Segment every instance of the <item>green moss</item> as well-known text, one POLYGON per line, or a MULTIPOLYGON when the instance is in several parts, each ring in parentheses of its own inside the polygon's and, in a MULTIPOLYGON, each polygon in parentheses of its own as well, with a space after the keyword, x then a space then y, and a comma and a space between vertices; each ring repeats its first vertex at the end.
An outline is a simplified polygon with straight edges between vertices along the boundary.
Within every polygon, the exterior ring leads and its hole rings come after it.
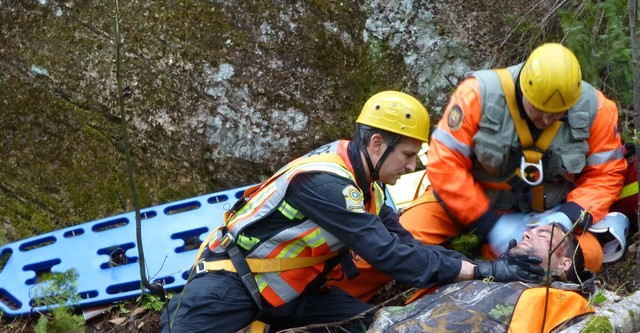
POLYGON ((608 317, 604 316, 592 316, 587 322, 584 329, 583 328, 582 333, 611 333, 615 331, 608 317))
MULTIPOLYGON (((254 78, 244 72, 272 58, 281 63, 282 70, 269 71, 270 78, 264 83, 277 85, 256 97, 262 104, 279 108, 297 108, 309 116, 309 128, 320 130, 291 143, 284 161, 329 141, 351 137, 355 120, 363 104, 373 93, 383 90, 405 88, 403 58, 389 48, 386 41, 372 38, 370 45, 361 40, 365 17, 358 7, 339 1, 314 1, 291 4, 275 4, 269 0, 234 3, 188 0, 170 4, 124 3, 121 8, 122 68, 124 84, 133 86, 133 93, 125 107, 127 114, 142 119, 152 118, 157 112, 180 119, 182 111, 210 107, 209 96, 203 96, 203 87, 211 83, 211 71, 224 62, 232 63, 236 70, 233 85, 251 89, 254 78), (263 25, 271 25, 272 33, 260 40, 263 25), (308 79, 303 86, 295 75, 304 75, 308 79), (324 91, 322 101, 317 98, 319 89, 324 91), (308 106, 310 100, 323 104, 308 106), (291 98, 298 93, 302 98, 291 98)), ((0 37, 6 59, 20 59, 11 70, 0 72, 1 117, 0 158, 0 214, 7 222, 1 241, 8 242, 133 210, 130 186, 126 168, 118 109, 114 91, 115 79, 113 35, 113 6, 111 2, 100 6, 60 6, 64 15, 54 16, 56 3, 44 5, 33 3, 14 4, 12 10, 0 11, 0 22, 7 22, 0 37), (27 72, 32 65, 47 71, 46 75, 27 72)), ((183 142, 179 134, 171 134, 159 124, 151 124, 144 133, 130 132, 133 167, 141 208, 247 184, 268 176, 275 167, 273 161, 248 161, 230 157, 214 161, 197 145, 198 135, 189 135, 189 142, 183 142)))

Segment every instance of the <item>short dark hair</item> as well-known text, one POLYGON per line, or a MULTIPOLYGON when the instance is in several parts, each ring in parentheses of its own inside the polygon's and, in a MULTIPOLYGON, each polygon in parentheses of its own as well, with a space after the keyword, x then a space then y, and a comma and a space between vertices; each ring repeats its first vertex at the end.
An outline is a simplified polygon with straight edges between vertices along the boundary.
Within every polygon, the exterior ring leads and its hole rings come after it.
POLYGON ((574 234, 571 232, 564 226, 559 223, 552 223, 552 225, 559 229, 567 236, 564 241, 566 244, 564 254, 564 256, 571 258, 573 263, 571 268, 567 273, 567 280, 573 282, 580 283, 579 275, 585 270, 584 263, 584 255, 574 234))
POLYGON ((369 142, 371 138, 374 134, 379 133, 384 139, 387 143, 399 136, 400 136, 399 141, 403 138, 399 135, 388 131, 361 124, 356 124, 356 129, 353 141, 360 145, 366 147, 369 142))

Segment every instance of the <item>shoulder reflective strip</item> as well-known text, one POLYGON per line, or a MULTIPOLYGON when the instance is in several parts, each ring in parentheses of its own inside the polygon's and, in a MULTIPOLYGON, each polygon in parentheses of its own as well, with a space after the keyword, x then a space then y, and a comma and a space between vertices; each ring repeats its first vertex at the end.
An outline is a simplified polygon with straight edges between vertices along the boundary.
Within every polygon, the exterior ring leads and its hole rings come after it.
POLYGON ((293 168, 287 174, 288 179, 301 172, 330 172, 336 174, 345 178, 353 179, 353 176, 349 170, 339 166, 334 163, 316 162, 317 163, 312 163, 300 165, 293 168))
POLYGON ((638 181, 635 181, 635 182, 628 184, 624 186, 620 195, 620 199, 621 199, 634 195, 638 193, 638 181))
POLYGON ((384 192, 377 182, 374 182, 374 189, 376 204, 376 211, 370 213, 374 214, 379 215, 383 205, 384 205, 385 196, 384 192))
MULTIPOLYGON (((314 257, 279 258, 270 258, 266 259, 250 258, 246 258, 252 273, 259 273, 278 272, 309 267, 317 264, 322 263, 336 255, 335 253, 326 255, 314 257)), ((232 272, 237 272, 230 259, 209 262, 205 262, 205 268, 209 271, 224 270, 232 272)))
POLYGON ((259 193, 260 196, 268 197, 266 199, 258 198, 253 200, 249 200, 245 206, 248 210, 242 210, 231 217, 227 225, 230 230, 242 228, 246 225, 245 224, 259 219, 269 214, 279 202, 284 193, 283 191, 277 191, 277 188, 273 186, 268 186, 259 193), (275 199, 272 197, 269 201, 269 197, 275 194, 275 199), (273 203, 269 202, 273 201, 273 203))
POLYGON ((276 203, 271 203, 275 206, 268 209, 258 209, 258 206, 263 205, 267 200, 263 196, 269 196, 275 193, 274 184, 282 185, 282 179, 287 180, 291 178, 295 174, 303 170, 307 171, 316 169, 320 165, 324 166, 316 171, 326 171, 340 174, 353 180, 353 176, 340 156, 336 154, 322 154, 305 158, 301 158, 294 161, 282 168, 268 180, 254 187, 259 192, 257 196, 252 198, 239 212, 233 215, 228 224, 230 228, 238 223, 239 220, 248 219, 239 225, 242 227, 246 224, 259 219, 270 213, 284 196, 285 191, 280 189, 283 186, 278 186, 278 199, 271 198, 271 201, 276 201, 276 203), (285 177, 281 177, 284 173, 289 174, 285 177))
POLYGON ((610 161, 625 158, 622 151, 622 147, 621 147, 614 150, 598 152, 591 155, 587 159, 587 165, 592 166, 602 164, 610 161))
POLYGON ((462 143, 459 141, 449 133, 437 127, 432 135, 432 138, 438 140, 450 149, 458 152, 462 154, 467 158, 471 158, 473 154, 472 148, 467 145, 462 143))

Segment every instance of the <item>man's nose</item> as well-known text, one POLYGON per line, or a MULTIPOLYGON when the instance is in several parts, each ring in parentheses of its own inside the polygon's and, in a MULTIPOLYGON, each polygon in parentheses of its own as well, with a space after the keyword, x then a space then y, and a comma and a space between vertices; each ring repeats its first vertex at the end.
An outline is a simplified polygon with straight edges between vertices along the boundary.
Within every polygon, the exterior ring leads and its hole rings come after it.
POLYGON ((411 159, 405 167, 408 172, 413 172, 415 169, 417 163, 415 159, 411 159))
POLYGON ((547 126, 551 125, 555 120, 555 115, 552 113, 544 113, 542 117, 543 123, 547 126))

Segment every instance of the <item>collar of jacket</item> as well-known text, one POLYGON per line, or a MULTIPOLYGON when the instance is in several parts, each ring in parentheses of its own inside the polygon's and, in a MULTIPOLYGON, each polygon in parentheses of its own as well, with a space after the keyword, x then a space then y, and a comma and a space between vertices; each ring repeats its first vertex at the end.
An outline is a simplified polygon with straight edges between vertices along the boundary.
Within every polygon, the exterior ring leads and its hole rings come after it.
POLYGON ((356 179, 357 186, 363 191, 364 199, 365 204, 371 200, 372 196, 370 192, 371 184, 367 180, 363 163, 360 153, 356 143, 352 141, 350 141, 347 147, 347 154, 353 168, 356 179))

